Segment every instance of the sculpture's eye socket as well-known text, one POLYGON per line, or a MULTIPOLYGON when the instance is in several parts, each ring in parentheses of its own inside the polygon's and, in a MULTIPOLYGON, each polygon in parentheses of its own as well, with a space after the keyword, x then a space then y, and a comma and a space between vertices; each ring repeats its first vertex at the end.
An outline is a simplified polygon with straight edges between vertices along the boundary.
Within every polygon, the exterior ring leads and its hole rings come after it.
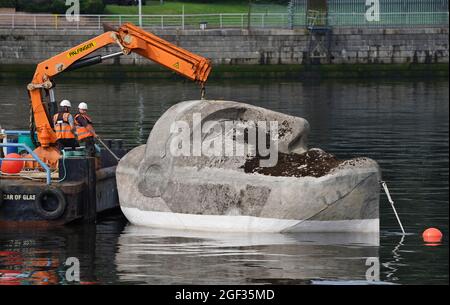
POLYGON ((148 197, 156 197, 161 196, 167 183, 166 177, 163 173, 161 166, 157 164, 153 164, 149 166, 144 164, 141 168, 138 169, 138 188, 139 192, 148 197))

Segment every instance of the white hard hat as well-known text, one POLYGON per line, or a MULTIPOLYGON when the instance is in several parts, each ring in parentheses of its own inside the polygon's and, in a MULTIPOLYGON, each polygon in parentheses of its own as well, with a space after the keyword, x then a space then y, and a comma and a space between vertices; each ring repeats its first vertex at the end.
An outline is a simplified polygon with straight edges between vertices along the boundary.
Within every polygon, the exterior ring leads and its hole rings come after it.
POLYGON ((69 100, 62 100, 60 104, 61 107, 71 107, 71 104, 69 100))
POLYGON ((88 109, 88 105, 85 103, 83 102, 79 104, 78 108, 83 110, 87 110, 88 109))

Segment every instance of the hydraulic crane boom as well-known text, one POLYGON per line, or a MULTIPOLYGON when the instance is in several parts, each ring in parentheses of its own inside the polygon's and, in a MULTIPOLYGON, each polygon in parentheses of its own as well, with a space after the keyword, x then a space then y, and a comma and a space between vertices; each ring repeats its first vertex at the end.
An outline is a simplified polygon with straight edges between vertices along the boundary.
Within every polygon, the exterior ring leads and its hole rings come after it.
POLYGON ((52 167, 56 166, 57 162, 56 156, 60 157, 53 145, 56 141, 56 135, 49 120, 51 113, 43 101, 42 90, 47 90, 50 95, 50 102, 56 109, 53 90, 53 77, 63 72, 99 63, 106 59, 122 55, 127 55, 133 52, 151 60, 191 80, 200 83, 203 87, 211 71, 211 64, 209 60, 172 44, 130 23, 125 23, 116 31, 109 31, 87 41, 38 64, 32 81, 28 86, 37 136, 41 146, 35 152, 52 167), (86 56, 110 44, 117 44, 122 51, 109 55, 88 57, 86 56))

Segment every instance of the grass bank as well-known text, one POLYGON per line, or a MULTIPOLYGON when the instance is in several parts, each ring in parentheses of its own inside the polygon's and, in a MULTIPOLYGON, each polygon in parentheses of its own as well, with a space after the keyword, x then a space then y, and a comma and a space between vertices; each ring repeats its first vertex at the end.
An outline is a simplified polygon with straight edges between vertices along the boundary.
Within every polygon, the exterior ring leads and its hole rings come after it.
MULTIPOLYGON (((174 14, 181 14, 184 6, 184 14, 206 14, 229 13, 248 13, 248 3, 244 1, 227 1, 211 3, 192 3, 188 2, 166 1, 162 4, 158 1, 147 1, 147 4, 142 7, 143 14, 153 15, 174 14)), ((129 15, 138 14, 138 6, 129 6, 107 5, 104 14, 116 14, 129 15)), ((272 12, 279 12, 286 13, 286 6, 271 4, 267 5, 259 6, 258 7, 252 6, 252 11, 259 12, 269 11, 272 12)))

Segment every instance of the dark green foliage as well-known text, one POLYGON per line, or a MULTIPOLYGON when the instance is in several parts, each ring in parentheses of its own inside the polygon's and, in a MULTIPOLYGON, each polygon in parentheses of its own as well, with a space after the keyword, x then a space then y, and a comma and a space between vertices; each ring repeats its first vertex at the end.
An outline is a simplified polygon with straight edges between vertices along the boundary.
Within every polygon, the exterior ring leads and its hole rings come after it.
MULTIPOLYGON (((15 0, 16 4, 16 9, 20 11, 31 12, 63 14, 66 12, 69 7, 65 5, 65 0, 15 0)), ((102 0, 80 0, 80 14, 99 14, 103 13, 105 6, 102 0)), ((7 0, 0 0, 1 1, 9 1, 7 0)))
POLYGON ((51 13, 60 14, 64 14, 69 7, 65 5, 65 1, 63 0, 53 0, 50 6, 50 11, 51 13))
POLYGON ((16 0, 0 0, 0 8, 3 7, 11 8, 15 8, 16 6, 16 0))
POLYGON ((83 0, 79 3, 81 3, 81 13, 84 14, 99 14, 103 13, 105 6, 105 5, 102 0, 83 0))

